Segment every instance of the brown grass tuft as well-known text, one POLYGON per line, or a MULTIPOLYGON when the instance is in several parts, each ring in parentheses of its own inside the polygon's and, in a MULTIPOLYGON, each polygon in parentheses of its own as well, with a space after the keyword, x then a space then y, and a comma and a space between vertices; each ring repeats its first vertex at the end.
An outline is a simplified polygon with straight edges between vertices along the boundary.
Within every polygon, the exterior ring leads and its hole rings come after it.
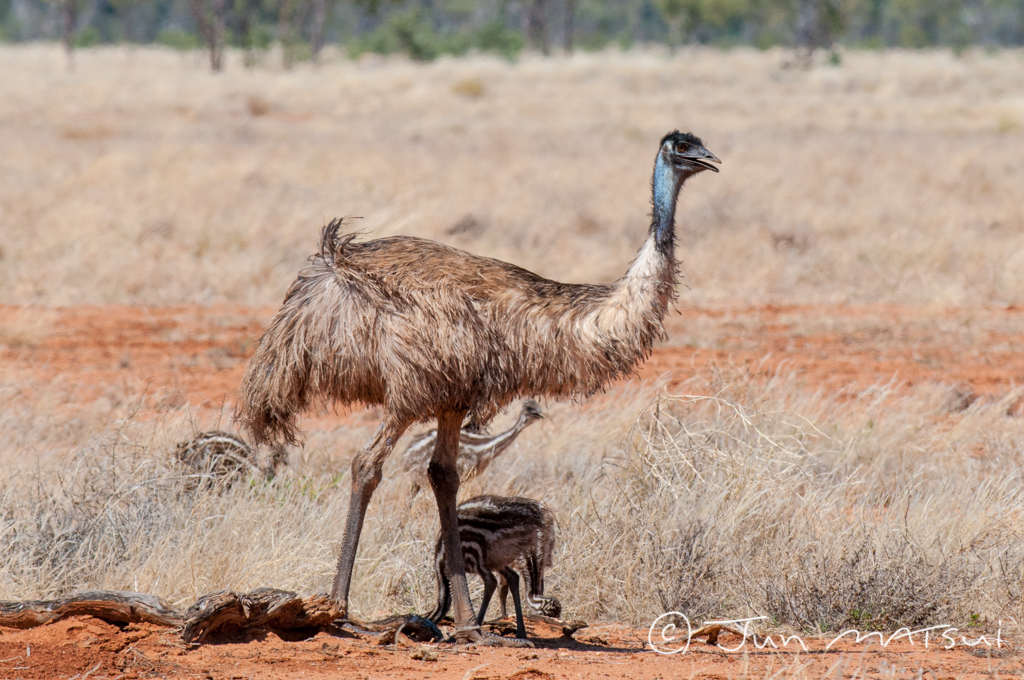
POLYGON ((269 102, 257 95, 250 95, 247 99, 246 103, 248 112, 254 117, 260 117, 268 115, 271 111, 272 107, 269 102))
POLYGON ((104 125, 85 126, 77 125, 70 125, 61 128, 60 135, 63 139, 79 141, 85 141, 103 139, 113 136, 114 132, 111 128, 104 125))
POLYGON ((481 79, 473 77, 467 77, 456 82, 452 87, 452 92, 466 98, 473 99, 478 99, 484 96, 486 92, 486 87, 481 79))

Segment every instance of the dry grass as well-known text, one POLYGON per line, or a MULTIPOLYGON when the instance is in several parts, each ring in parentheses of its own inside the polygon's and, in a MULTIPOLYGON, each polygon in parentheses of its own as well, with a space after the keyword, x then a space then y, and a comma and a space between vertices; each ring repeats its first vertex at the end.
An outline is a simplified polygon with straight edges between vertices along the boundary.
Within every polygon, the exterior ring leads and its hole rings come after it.
POLYGON ((52 333, 52 314, 48 311, 16 309, 12 311, 5 316, 3 323, 0 327, 0 347, 5 347, 16 349, 32 348, 52 333))
MULTIPOLYGON (((664 611, 680 610, 697 617, 764 615, 791 629, 821 631, 852 625, 870 629, 944 622, 963 625, 1023 616, 1021 577, 1024 564, 1022 420, 1006 416, 1008 399, 963 405, 950 388, 930 387, 900 398, 883 385, 841 402, 795 388, 786 377, 756 385, 741 374, 724 374, 694 388, 695 395, 655 395, 650 389, 612 392, 586 407, 554 405, 547 421, 530 430, 463 495, 481 492, 528 495, 546 500, 557 514, 559 542, 548 587, 573 616, 645 624, 664 611)), ((72 434, 58 441, 34 426, 44 406, 18 397, 0 429, 5 469, 17 471, 0 486, 4 513, 0 529, 0 598, 42 597, 89 587, 138 589, 184 604, 213 589, 270 585, 304 591, 328 589, 348 497, 348 465, 341 465, 371 432, 375 414, 367 413, 350 426, 313 432, 305 449, 293 451, 291 468, 274 481, 189 493, 172 460, 173 442, 191 434, 195 412, 123 405, 95 417, 110 424, 99 435, 72 434), (59 468, 38 464, 40 450, 53 449, 52 465, 66 446, 71 454, 59 468), (35 433, 10 445, 10 432, 35 433)), ((409 501, 409 483, 393 462, 371 505, 356 571, 354 605, 363 613, 428 610, 434 595, 429 557, 437 523, 428 493, 409 501)))
POLYGON ((579 54, 570 59, 527 57, 515 64, 483 57, 415 64, 402 59, 329 60, 321 69, 244 69, 232 53, 226 74, 209 74, 201 55, 150 49, 83 49, 71 74, 57 46, 0 47, 5 96, 0 101, 0 220, 0 282, 5 302, 53 304, 211 302, 274 304, 315 244, 317 229, 333 216, 359 215, 369 235, 418 234, 514 262, 551 277, 573 281, 609 281, 621 274, 646 231, 650 169, 657 139, 673 127, 694 130, 724 161, 722 175, 702 176, 686 189, 680 212, 685 301, 884 301, 959 305, 1024 303, 1024 52, 853 52, 836 68, 784 70, 782 52, 683 50, 673 57, 657 52, 579 54))
MULTIPOLYGON (((650 166, 657 138, 670 128, 692 129, 725 161, 721 175, 703 176, 687 188, 680 211, 685 303, 784 301, 881 301, 940 306, 1024 304, 1024 54, 848 53, 841 68, 783 70, 781 53, 744 50, 610 53, 510 63, 481 57, 416 65, 401 59, 330 60, 319 70, 243 70, 232 53, 226 74, 208 74, 201 55, 146 49, 83 49, 69 74, 56 46, 2 47, 0 105, 0 289, 5 303, 277 303, 315 243, 318 226, 337 215, 363 215, 362 228, 373 235, 418 234, 511 261, 564 281, 607 281, 619 276, 646 231, 650 166)), ((548 501, 559 520, 559 546, 548 587, 573 616, 645 624, 668 608, 702 616, 765 614, 777 624, 805 630, 981 620, 1022 619, 1024 422, 1006 414, 1012 400, 970 402, 952 387, 922 386, 907 395, 882 386, 841 398, 812 392, 786 376, 761 385, 742 373, 723 373, 688 387, 693 396, 659 394, 655 387, 622 387, 584 406, 556 405, 466 492, 521 493, 548 501)), ((0 375, 0 599, 42 597, 90 587, 143 590, 182 604, 220 587, 328 589, 348 498, 348 460, 376 425, 378 413, 360 413, 345 427, 314 430, 285 473, 272 482, 190 494, 170 461, 174 443, 218 422, 153 386, 109 385, 100 400, 68 410, 66 385, 16 382, 0 375)), ((363 613, 428 609, 434 594, 429 562, 436 521, 428 493, 408 501, 407 483, 392 463, 371 507, 356 573, 354 606, 363 613)), ((28 347, 47 330, 46 321, 25 317, 0 329, 0 349, 28 347)))

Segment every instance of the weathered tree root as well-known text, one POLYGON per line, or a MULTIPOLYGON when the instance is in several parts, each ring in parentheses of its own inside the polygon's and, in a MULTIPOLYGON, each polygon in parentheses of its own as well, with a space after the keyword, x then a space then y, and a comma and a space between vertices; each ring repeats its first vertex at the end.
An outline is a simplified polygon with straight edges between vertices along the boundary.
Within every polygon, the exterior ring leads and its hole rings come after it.
POLYGON ((55 622, 73 616, 92 616, 109 623, 120 624, 145 622, 171 627, 183 624, 183 615, 162 599, 152 595, 130 592, 106 591, 87 591, 62 599, 13 602, 0 602, 0 626, 25 629, 55 622))

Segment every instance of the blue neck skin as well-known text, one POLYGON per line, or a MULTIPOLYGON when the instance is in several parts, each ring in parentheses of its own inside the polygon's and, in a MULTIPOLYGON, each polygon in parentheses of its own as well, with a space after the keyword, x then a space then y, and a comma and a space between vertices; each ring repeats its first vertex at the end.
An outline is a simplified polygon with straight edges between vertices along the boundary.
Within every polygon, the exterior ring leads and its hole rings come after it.
POLYGON ((685 178, 680 170, 674 167, 664 159, 663 154, 659 153, 657 157, 652 181, 653 199, 653 209, 650 233, 655 235, 657 248, 662 252, 667 254, 673 251, 675 237, 675 225, 674 218, 678 193, 685 178))

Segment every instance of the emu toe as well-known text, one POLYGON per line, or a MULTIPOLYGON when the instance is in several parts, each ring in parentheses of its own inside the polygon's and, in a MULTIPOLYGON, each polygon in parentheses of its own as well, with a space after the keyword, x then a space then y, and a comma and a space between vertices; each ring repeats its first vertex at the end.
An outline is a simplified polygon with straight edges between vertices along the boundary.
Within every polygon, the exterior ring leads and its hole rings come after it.
POLYGON ((490 647, 532 648, 536 647, 533 642, 525 638, 510 638, 483 632, 481 639, 470 644, 473 646, 490 647))
POLYGON ((535 645, 529 640, 522 638, 509 638, 484 632, 479 628, 471 628, 457 631, 454 637, 448 640, 458 645, 494 647, 533 648, 535 645))

